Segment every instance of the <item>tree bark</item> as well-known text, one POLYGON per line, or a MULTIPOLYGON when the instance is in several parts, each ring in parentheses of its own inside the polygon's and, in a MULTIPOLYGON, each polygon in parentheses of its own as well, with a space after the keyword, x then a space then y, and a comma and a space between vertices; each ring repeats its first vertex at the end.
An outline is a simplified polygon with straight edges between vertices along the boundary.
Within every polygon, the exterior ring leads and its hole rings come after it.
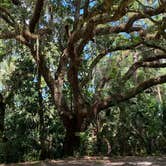
POLYGON ((64 121, 64 125, 66 129, 66 134, 64 139, 63 148, 63 152, 64 156, 73 156, 75 151, 76 152, 79 151, 80 143, 80 132, 83 131, 81 127, 83 123, 83 118, 80 116, 73 116, 73 118, 71 119, 65 119, 64 121))
POLYGON ((3 100, 3 97, 0 93, 0 142, 4 141, 3 140, 4 131, 4 127, 5 113, 5 104, 3 100))
POLYGON ((127 123, 126 125, 127 120, 126 117, 127 119, 127 114, 126 109, 124 105, 120 105, 119 107, 120 111, 119 120, 119 124, 118 131, 119 129, 118 133, 119 131, 118 135, 118 139, 120 150, 121 155, 125 156, 127 152, 127 145, 128 147, 127 142, 128 135, 127 130, 127 123))
POLYGON ((164 138, 166 138, 166 103, 164 101, 162 109, 163 113, 163 114, 162 123, 163 121, 162 125, 162 129, 164 138))
POLYGON ((41 75, 39 71, 38 72, 38 95, 39 109, 38 113, 39 117, 39 132, 40 146, 40 148, 41 146, 40 151, 41 149, 39 159, 41 160, 45 160, 47 157, 47 152, 45 142, 46 138, 45 131, 44 116, 44 112, 43 108, 44 108, 42 95, 41 82, 41 75))
POLYGON ((66 133, 65 140, 64 138, 64 143, 63 148, 65 157, 66 156, 73 156, 75 151, 78 151, 80 146, 80 136, 76 134, 78 133, 70 130, 67 130, 66 133))

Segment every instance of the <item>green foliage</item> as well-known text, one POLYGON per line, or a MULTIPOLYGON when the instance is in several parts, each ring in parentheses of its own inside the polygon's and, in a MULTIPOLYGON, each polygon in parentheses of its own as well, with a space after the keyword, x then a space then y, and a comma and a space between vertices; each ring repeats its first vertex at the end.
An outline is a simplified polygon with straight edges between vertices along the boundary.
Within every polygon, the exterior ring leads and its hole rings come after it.
MULTIPOLYGON (((137 43, 144 40, 137 32, 115 33, 96 36, 86 43, 83 50, 77 58, 82 62, 78 67, 78 79, 81 87, 81 82, 89 75, 89 79, 80 91, 81 97, 85 99, 85 104, 88 111, 88 115, 84 120, 88 123, 86 131, 76 133, 80 136, 80 148, 74 152, 76 157, 86 155, 110 155, 110 147, 111 149, 111 155, 147 155, 162 154, 166 153, 166 86, 162 84, 159 88, 153 87, 146 90, 145 93, 136 96, 128 101, 121 103, 115 103, 116 106, 102 110, 99 114, 91 113, 89 108, 94 105, 94 100, 97 99, 97 104, 101 102, 104 98, 112 96, 112 102, 117 98, 111 94, 125 94, 133 87, 146 80, 159 75, 165 73, 165 69, 151 69, 140 68, 132 74, 133 77, 125 82, 121 81, 124 75, 135 61, 154 56, 162 53, 157 49, 153 49, 140 45, 130 50, 126 50, 112 51, 102 56, 94 68, 90 68, 97 56, 104 51, 129 44, 137 43), (105 84, 101 86, 102 80, 106 80, 105 84), (137 55, 136 59, 133 58, 137 55)), ((54 104, 53 98, 50 93, 50 90, 43 77, 39 80, 40 71, 37 64, 32 58, 30 50, 13 40, 0 41, 0 89, 4 95, 6 107, 5 114, 5 131, 3 136, 0 140, 0 162, 16 162, 30 160, 39 160, 42 149, 44 147, 46 158, 59 158, 64 155, 63 146, 65 135, 64 123, 67 117, 58 114, 54 104), (42 144, 41 137, 43 138, 44 144, 42 144)), ((55 71, 60 67, 58 63, 62 56, 64 50, 68 44, 68 38, 65 29, 65 25, 68 25, 71 33, 75 31, 74 13, 75 9, 74 5, 75 1, 65 0, 47 0, 40 19, 36 26, 42 28, 39 30, 51 29, 51 33, 42 34, 39 38, 39 50, 45 58, 45 64, 50 70, 51 75, 54 79, 55 71)), ((1 0, 1 6, 10 12, 15 21, 15 27, 10 26, 3 21, 0 27, 2 34, 7 31, 14 32, 14 29, 20 36, 29 22, 32 17, 33 6, 35 5, 35 0, 30 0, 22 1, 22 6, 17 6, 13 5, 10 0, 1 0)), ((109 27, 116 31, 116 25, 124 24, 133 13, 141 13, 145 6, 143 0, 139 1, 134 1, 126 10, 132 10, 123 17, 117 21, 109 22, 103 25, 98 25, 96 28, 109 27)), ((149 38, 160 30, 160 24, 164 17, 163 15, 157 15, 150 19, 146 19, 138 21, 133 25, 146 29, 149 38)), ((74 112, 73 105, 73 92, 66 73, 62 89, 63 95, 73 116, 78 114, 74 112)), ((99 11, 103 9, 103 0, 92 1, 88 9, 101 14, 99 11)), ((166 41, 163 37, 161 40, 149 40, 147 44, 151 44, 165 48, 166 41)), ((112 16, 120 3, 125 1, 114 0, 108 16, 112 16)), ((80 27, 83 33, 88 23, 84 16, 81 16, 80 27)), ((36 47, 36 40, 31 41, 27 40, 28 45, 36 47)), ((68 57, 68 61, 65 67, 67 71, 71 65, 69 62, 73 60, 68 57)), ((151 11, 154 6, 155 1, 148 1, 151 11)), ((76 44, 76 46, 86 41, 80 39, 76 44)), ((83 12, 82 6, 86 1, 82 1, 80 13, 83 12)))

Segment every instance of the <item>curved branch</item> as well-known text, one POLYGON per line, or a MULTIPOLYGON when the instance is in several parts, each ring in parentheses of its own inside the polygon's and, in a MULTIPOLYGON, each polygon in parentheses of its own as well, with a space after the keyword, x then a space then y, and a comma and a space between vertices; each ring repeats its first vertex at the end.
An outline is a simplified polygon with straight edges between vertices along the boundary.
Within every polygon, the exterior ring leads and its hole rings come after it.
POLYGON ((115 11, 114 12, 113 16, 110 16, 109 12, 108 11, 105 13, 101 12, 103 13, 97 12, 97 15, 95 15, 94 20, 96 25, 98 24, 102 24, 107 23, 112 21, 116 21, 121 18, 125 15, 127 14, 128 10, 129 9, 127 9, 129 5, 134 1, 132 0, 124 0, 126 1, 121 1, 119 5, 115 11))
POLYGON ((121 25, 114 27, 108 26, 110 27, 98 28, 96 29, 95 32, 96 35, 105 35, 115 33, 125 32, 128 33, 136 31, 138 31, 142 30, 142 27, 134 27, 126 28, 126 25, 125 24, 121 24, 121 25))
POLYGON ((149 79, 143 82, 142 82, 133 88, 129 89, 125 94, 117 94, 119 93, 114 94, 100 102, 98 105, 98 110, 103 110, 115 105, 121 102, 127 101, 128 100, 140 93, 149 88, 156 85, 166 83, 166 75, 163 75, 161 76, 149 79))
POLYGON ((161 50, 166 53, 166 48, 161 46, 158 44, 157 45, 158 41, 158 40, 154 41, 143 41, 143 43, 145 46, 157 49, 161 50))
POLYGON ((157 61, 161 59, 166 59, 166 54, 161 54, 163 55, 158 55, 154 57, 152 57, 146 58, 137 62, 132 65, 126 73, 123 78, 123 82, 124 81, 130 80, 129 79, 137 69, 141 67, 154 68, 162 68, 166 67, 166 63, 161 63, 157 61))
POLYGON ((127 23, 126 28, 128 28, 132 27, 133 23, 138 20, 141 19, 145 18, 148 16, 146 15, 151 16, 152 16, 160 14, 166 10, 165 7, 165 5, 161 5, 163 6, 160 6, 156 9, 155 10, 151 9, 147 10, 147 9, 141 12, 142 13, 135 14, 129 18, 128 22, 127 23))

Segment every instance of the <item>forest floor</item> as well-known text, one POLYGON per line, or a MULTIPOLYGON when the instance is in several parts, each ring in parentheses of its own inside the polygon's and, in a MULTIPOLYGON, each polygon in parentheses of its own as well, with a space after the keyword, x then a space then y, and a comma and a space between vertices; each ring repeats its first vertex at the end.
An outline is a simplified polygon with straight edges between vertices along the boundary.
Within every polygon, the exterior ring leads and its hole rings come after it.
POLYGON ((63 160, 51 160, 41 161, 29 162, 13 164, 0 164, 0 166, 166 166, 166 156, 156 157, 134 157, 129 156, 127 157, 118 157, 114 158, 100 157, 86 157, 79 159, 72 158, 68 158, 63 160))

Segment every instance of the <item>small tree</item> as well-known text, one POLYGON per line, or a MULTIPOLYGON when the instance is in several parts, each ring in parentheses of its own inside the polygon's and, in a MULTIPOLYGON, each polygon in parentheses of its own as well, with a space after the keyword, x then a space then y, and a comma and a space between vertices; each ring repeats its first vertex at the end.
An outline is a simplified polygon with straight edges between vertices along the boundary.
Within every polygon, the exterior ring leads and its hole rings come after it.
POLYGON ((4 127, 5 115, 5 105, 4 100, 2 94, 0 94, 0 142, 2 142, 3 138, 4 131, 4 127))

